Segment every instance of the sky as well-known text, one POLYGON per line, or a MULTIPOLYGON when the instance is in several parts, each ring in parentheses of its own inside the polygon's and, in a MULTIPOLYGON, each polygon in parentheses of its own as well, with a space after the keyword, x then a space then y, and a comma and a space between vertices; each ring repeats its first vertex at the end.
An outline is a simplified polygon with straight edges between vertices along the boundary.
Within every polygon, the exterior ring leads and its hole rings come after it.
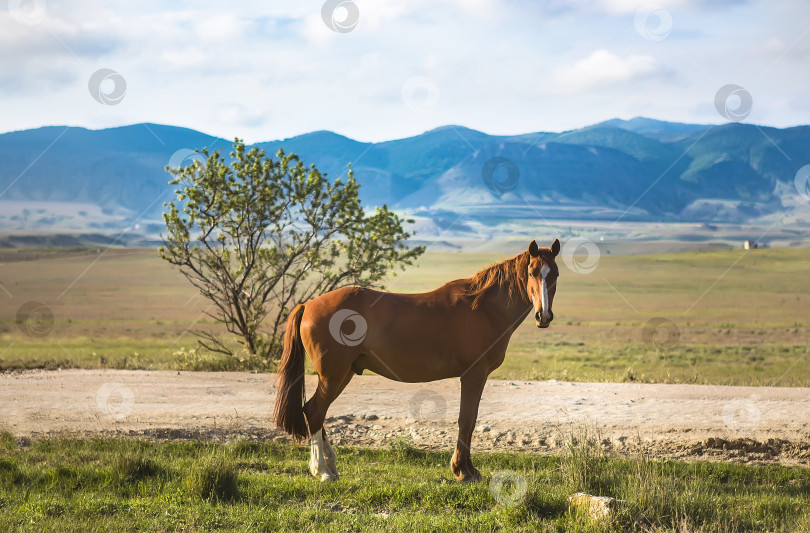
POLYGON ((145 122, 184 126, 225 138, 239 137, 251 142, 282 139, 314 130, 329 130, 366 142, 408 137, 447 124, 461 125, 495 135, 570 130, 613 118, 649 117, 669 121, 715 124, 736 120, 777 127, 810 124, 810 3, 806 0, 657 0, 653 3, 631 0, 383 0, 192 2, 94 0, 0 0, 0 132, 54 125, 72 125, 96 129, 145 122))

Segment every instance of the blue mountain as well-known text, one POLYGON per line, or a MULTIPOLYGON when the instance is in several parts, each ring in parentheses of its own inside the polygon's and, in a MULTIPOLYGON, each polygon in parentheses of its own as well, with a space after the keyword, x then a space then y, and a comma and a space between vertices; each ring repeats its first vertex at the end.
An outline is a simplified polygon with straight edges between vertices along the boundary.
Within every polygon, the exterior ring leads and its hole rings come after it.
MULTIPOLYGON (((429 216, 450 212, 465 212, 481 218, 506 217, 585 218, 614 219, 617 213, 626 220, 747 220, 779 209, 798 169, 810 160, 810 126, 779 129, 735 122, 719 126, 673 123, 638 117, 631 120, 614 119, 580 129, 558 133, 540 132, 508 136, 495 136, 459 126, 444 126, 413 137, 377 143, 359 142, 329 131, 317 131, 286 139, 257 143, 271 155, 282 149, 295 153, 333 178, 345 175, 347 164, 352 165, 365 204, 388 206, 429 216)), ((139 124, 98 130, 56 126, 0 134, 0 200, 7 205, 16 202, 51 202, 97 206, 106 213, 119 215, 122 220, 155 220, 172 194, 164 168, 179 150, 201 148, 229 153, 231 141, 185 128, 155 124, 139 124)), ((0 227, 12 227, 15 223, 0 213, 0 227)))

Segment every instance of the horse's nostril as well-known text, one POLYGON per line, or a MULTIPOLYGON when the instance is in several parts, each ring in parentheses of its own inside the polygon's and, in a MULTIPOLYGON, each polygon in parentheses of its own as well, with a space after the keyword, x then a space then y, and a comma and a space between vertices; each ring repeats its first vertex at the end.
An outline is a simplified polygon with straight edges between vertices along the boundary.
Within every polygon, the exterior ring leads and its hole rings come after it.
POLYGON ((554 316, 553 311, 549 311, 549 322, 553 320, 554 318, 554 316))
POLYGON ((539 321, 541 320, 540 312, 536 312, 535 317, 536 320, 539 321))

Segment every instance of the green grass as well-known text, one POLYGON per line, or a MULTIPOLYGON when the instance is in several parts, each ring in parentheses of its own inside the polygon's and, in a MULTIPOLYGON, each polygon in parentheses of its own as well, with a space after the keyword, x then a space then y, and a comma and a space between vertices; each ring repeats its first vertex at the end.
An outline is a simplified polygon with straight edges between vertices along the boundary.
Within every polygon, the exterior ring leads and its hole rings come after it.
POLYGON ((583 341, 567 340, 564 334, 556 334, 557 340, 532 344, 516 343, 501 367, 493 374, 493 378, 543 380, 668 383, 685 383, 727 385, 753 385, 808 386, 810 382, 810 346, 805 344, 773 343, 755 345, 681 344, 656 348, 640 343, 612 343, 607 340, 595 345, 583 341))
POLYGON ((96 369, 157 370, 230 371, 249 370, 266 371, 274 369, 274 363, 250 356, 234 343, 235 356, 228 356, 199 349, 192 334, 184 334, 175 339, 157 338, 138 339, 122 336, 99 340, 95 338, 79 337, 32 339, 25 337, 15 339, 0 358, 0 372, 13 370, 40 369, 48 370, 77 368, 96 369))
MULTIPOLYGON (((492 375, 499 379, 550 379, 584 381, 631 381, 747 385, 810 386, 810 278, 807 274, 810 249, 772 249, 751 251, 735 250, 639 256, 603 255, 592 274, 575 274, 562 265, 559 289, 554 303, 555 321, 549 329, 539 331, 529 319, 514 334, 503 366, 492 375), (661 347, 644 340, 645 325, 658 316, 668 320, 679 336, 661 347)), ((207 306, 183 277, 148 250, 113 250, 99 259, 97 254, 71 255, 48 252, 7 255, 0 265, 0 283, 14 298, 0 296, 0 371, 29 368, 123 368, 130 369, 267 370, 273 367, 245 357, 240 360, 192 351, 196 343, 188 328, 218 329, 203 313, 207 306), (26 301, 40 301, 53 311, 54 326, 42 337, 28 335, 14 322, 17 309, 26 301)), ((428 253, 414 266, 387 283, 391 291, 408 292, 430 290, 451 279, 467 276, 503 255, 465 253, 428 253)))
POLYGON ((322 484, 307 473, 307 448, 287 444, 238 440, 226 445, 198 442, 155 442, 131 439, 40 439, 19 446, 9 434, 0 434, 0 531, 124 531, 227 530, 260 531, 458 530, 471 531, 700 531, 704 532, 767 531, 810 531, 810 469, 784 466, 756 467, 717 463, 686 463, 666 460, 626 459, 603 456, 586 438, 572 439, 567 452, 560 456, 508 453, 477 454, 473 458, 485 477, 482 483, 465 485, 452 481, 449 470, 450 453, 426 452, 401 441, 389 449, 338 447, 341 481, 322 484), (568 507, 567 496, 578 491, 612 496, 626 501, 609 522, 593 522, 568 507), (502 481, 499 492, 489 483, 495 474, 502 481))

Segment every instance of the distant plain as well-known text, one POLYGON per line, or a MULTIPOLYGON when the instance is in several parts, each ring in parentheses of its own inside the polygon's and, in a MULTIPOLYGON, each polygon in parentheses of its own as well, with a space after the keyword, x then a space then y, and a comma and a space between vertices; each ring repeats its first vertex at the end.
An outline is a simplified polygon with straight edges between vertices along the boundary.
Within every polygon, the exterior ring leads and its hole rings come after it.
MULTIPOLYGON (((555 321, 548 330, 539 330, 528 320, 514 335, 504 364, 491 377, 502 379, 596 381, 802 386, 810 385, 810 312, 810 276, 807 272, 810 249, 727 250, 646 255, 602 254, 594 270, 584 275, 569 270, 561 259, 559 289, 554 303, 555 321)), ((162 262, 153 249, 17 249, 0 253, 0 283, 5 290, 0 297, 0 369, 48 368, 239 369, 273 370, 239 354, 231 359, 197 350, 191 329, 203 327, 216 330, 218 325, 203 313, 208 305, 178 272, 162 262), (31 301, 43 303, 54 315, 53 327, 34 328, 14 322, 22 305, 31 301)), ((387 289, 398 292, 425 291, 452 279, 469 276, 482 267, 511 254, 429 252, 414 266, 388 280, 387 289)), ((523 249, 516 241, 512 254, 523 249)))

